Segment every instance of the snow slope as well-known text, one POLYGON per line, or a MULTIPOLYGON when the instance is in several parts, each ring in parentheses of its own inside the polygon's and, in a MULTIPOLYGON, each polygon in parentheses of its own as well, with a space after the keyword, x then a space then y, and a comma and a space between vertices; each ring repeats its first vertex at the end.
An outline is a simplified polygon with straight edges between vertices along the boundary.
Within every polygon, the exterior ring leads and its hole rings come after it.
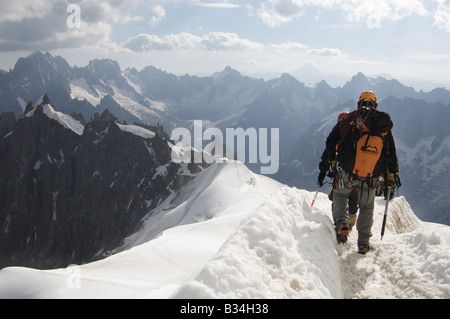
POLYGON ((376 249, 363 257, 356 252, 356 232, 351 233, 348 244, 336 246, 330 211, 330 202, 325 194, 320 193, 314 207, 310 207, 314 193, 284 186, 266 177, 253 174, 241 163, 213 164, 193 179, 188 186, 162 203, 144 223, 141 230, 129 238, 119 252, 103 260, 84 265, 45 271, 11 266, 0 271, 0 298, 450 298, 450 270, 449 227, 435 224, 426 224, 418 220, 403 197, 396 198, 391 202, 386 233, 382 242, 379 236, 385 201, 380 197, 376 201, 372 243, 376 249))
POLYGON ((118 123, 114 123, 123 131, 128 132, 138 136, 140 136, 144 138, 153 138, 155 135, 155 133, 142 127, 134 125, 123 125, 118 123))
MULTIPOLYGON (((84 130, 84 126, 79 122, 76 120, 71 116, 57 111, 49 104, 45 104, 41 107, 43 107, 43 113, 47 115, 50 118, 57 121, 58 122, 63 126, 68 129, 72 130, 74 132, 79 135, 82 135, 84 130)), ((38 108, 36 107, 25 115, 27 117, 33 117, 36 110, 38 108)))

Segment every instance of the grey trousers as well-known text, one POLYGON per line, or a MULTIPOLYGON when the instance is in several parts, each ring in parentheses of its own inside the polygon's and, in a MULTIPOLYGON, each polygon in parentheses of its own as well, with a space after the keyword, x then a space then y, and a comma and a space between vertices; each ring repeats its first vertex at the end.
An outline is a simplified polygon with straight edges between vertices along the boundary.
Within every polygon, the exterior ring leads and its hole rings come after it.
POLYGON ((339 222, 344 221, 348 221, 348 198, 352 190, 356 188, 358 189, 359 206, 360 210, 356 225, 358 232, 358 243, 363 243, 368 244, 369 240, 372 235, 371 230, 373 222, 374 203, 375 197, 376 185, 370 185, 362 180, 354 177, 352 183, 352 188, 347 188, 346 186, 349 180, 349 174, 343 171, 342 174, 343 181, 345 186, 341 190, 333 189, 333 197, 332 214, 335 225, 339 222))

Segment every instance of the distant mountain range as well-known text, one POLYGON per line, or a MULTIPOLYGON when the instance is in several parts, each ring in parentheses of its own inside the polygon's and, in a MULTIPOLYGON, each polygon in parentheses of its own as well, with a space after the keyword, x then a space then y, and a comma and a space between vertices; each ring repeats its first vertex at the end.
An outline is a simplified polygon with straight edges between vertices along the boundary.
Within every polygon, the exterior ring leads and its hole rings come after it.
MULTIPOLYGON (((61 112, 67 114, 81 114, 87 120, 107 109, 121 122, 133 123, 140 122, 155 126, 161 125, 169 134, 176 127, 192 127, 194 120, 203 120, 206 127, 216 127, 222 130, 229 127, 279 128, 281 167, 275 178, 290 185, 314 190, 318 172, 317 168, 326 138, 341 111, 355 109, 355 100, 363 90, 374 90, 380 99, 380 109, 390 112, 394 122, 394 135, 396 139, 403 185, 399 194, 405 195, 418 216, 425 220, 450 224, 450 202, 446 195, 449 189, 446 177, 450 176, 446 160, 450 147, 449 139, 450 131, 445 124, 450 107, 450 91, 443 88, 437 88, 429 92, 417 91, 395 80, 381 77, 371 78, 359 72, 341 87, 333 88, 324 80, 312 85, 306 85, 288 74, 269 80, 246 77, 230 67, 208 77, 177 76, 150 66, 139 71, 132 68, 122 70, 117 62, 108 59, 94 60, 84 67, 71 67, 64 58, 46 53, 36 52, 27 57, 19 59, 12 70, 0 73, 0 111, 12 111, 17 117, 21 116, 30 100, 39 105, 46 93, 61 112)), ((259 165, 249 165, 256 171, 259 165)))

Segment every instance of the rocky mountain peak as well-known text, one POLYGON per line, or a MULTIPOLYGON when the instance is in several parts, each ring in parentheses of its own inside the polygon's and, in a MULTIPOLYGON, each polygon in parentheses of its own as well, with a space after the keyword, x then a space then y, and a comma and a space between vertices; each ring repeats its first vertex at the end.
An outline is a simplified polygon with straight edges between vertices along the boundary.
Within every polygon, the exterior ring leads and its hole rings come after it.
POLYGON ((49 105, 54 109, 52 110, 56 111, 56 107, 55 106, 52 102, 47 94, 46 94, 43 96, 42 105, 49 105))
POLYGON ((28 113, 34 109, 35 107, 34 103, 32 102, 34 101, 30 101, 26 106, 25 108, 24 115, 28 113))
POLYGON ((121 73, 121 70, 119 65, 118 62, 110 59, 96 59, 91 61, 90 61, 86 68, 92 73, 96 75, 101 78, 113 78, 117 76, 121 73))
POLYGON ((0 140, 0 190, 0 208, 0 268, 11 265, 44 268, 64 267, 74 263, 79 264, 103 258, 110 251, 122 245, 125 238, 133 233, 146 215, 182 184, 192 177, 180 174, 180 166, 171 161, 171 149, 168 144, 167 134, 157 133, 163 128, 158 126, 153 137, 143 137, 136 126, 118 125, 113 114, 106 110, 95 120, 87 125, 80 135, 70 129, 70 117, 59 112, 52 114, 52 118, 37 110, 53 104, 46 95, 32 116, 20 117, 12 128, 12 132, 0 140), (58 119, 66 121, 66 126, 58 124, 58 119))
POLYGON ((86 125, 85 119, 84 118, 82 114, 83 113, 79 113, 73 112, 71 115, 72 119, 73 118, 84 125, 86 125))
POLYGON ((216 81, 223 81, 227 80, 234 81, 242 79, 243 77, 240 72, 239 72, 231 67, 232 66, 226 66, 221 72, 217 73, 214 74, 213 77, 216 81))
POLYGON ((111 113, 110 113, 108 109, 105 109, 100 116, 98 113, 95 113, 93 117, 89 120, 92 122, 103 122, 118 121, 116 117, 111 113))

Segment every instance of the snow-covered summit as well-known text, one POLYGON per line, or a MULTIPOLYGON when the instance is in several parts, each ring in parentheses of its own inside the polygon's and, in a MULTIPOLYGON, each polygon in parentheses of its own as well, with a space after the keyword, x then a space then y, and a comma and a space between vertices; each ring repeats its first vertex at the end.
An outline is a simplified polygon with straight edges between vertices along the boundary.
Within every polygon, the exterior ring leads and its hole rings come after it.
POLYGON ((33 117, 36 111, 41 108, 43 113, 51 119, 55 120, 59 123, 66 128, 71 130, 77 134, 82 136, 84 129, 84 125, 78 121, 73 118, 72 116, 56 111, 52 105, 48 103, 46 104, 43 103, 33 109, 24 115, 27 117, 33 117))
POLYGON ((128 238, 125 250, 103 260, 79 266, 45 271, 15 267, 6 268, 0 271, 0 298, 247 298, 450 298, 450 256, 448 227, 423 223, 415 217, 404 197, 396 198, 391 202, 386 233, 382 242, 379 236, 385 201, 381 197, 376 200, 372 243, 375 249, 365 256, 356 253, 356 232, 351 233, 348 244, 336 246, 331 217, 331 204, 325 193, 320 193, 315 205, 311 207, 313 193, 282 185, 266 177, 253 174, 241 163, 232 162, 221 164, 214 164, 196 177, 180 192, 163 202, 144 223, 140 231, 128 238))

